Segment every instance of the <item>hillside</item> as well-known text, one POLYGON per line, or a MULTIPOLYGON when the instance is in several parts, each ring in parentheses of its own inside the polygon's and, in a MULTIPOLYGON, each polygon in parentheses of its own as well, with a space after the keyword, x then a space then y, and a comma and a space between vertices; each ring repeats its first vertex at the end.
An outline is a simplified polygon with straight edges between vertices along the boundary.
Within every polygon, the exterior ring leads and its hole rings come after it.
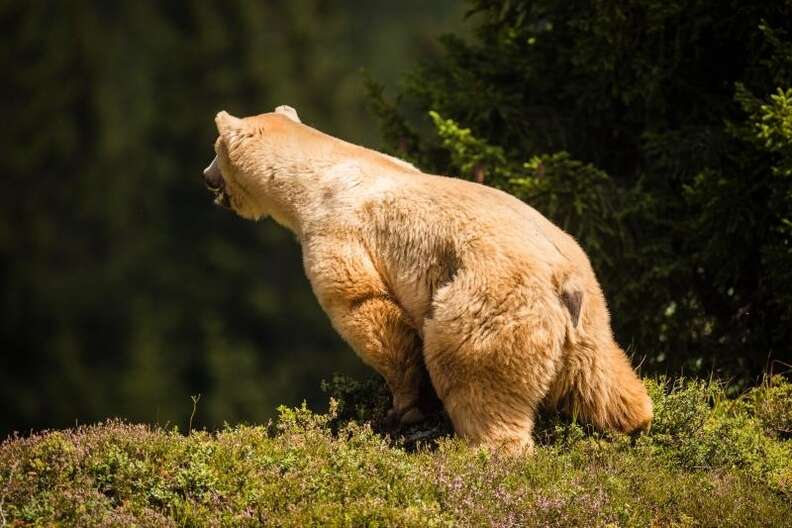
POLYGON ((282 407, 277 424, 227 427, 219 432, 193 431, 187 434, 174 429, 109 421, 102 424, 11 438, 0 445, 0 526, 592 526, 788 526, 792 508, 792 384, 776 377, 734 399, 727 397, 725 387, 717 382, 646 380, 655 405, 656 418, 650 433, 634 438, 591 433, 579 425, 552 415, 545 416, 537 431, 539 444, 533 456, 507 458, 482 450, 470 449, 454 438, 438 434, 446 428, 441 419, 394 441, 375 432, 385 404, 385 393, 377 383, 336 379, 325 388, 334 399, 327 414, 282 407))

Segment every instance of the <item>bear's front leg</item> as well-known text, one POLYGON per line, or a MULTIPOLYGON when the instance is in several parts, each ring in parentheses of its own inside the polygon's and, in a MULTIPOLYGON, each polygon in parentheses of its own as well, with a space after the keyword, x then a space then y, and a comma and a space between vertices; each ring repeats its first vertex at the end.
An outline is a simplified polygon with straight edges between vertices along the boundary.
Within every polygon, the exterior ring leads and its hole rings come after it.
POLYGON ((335 329, 365 362, 383 376, 393 395, 393 406, 387 418, 390 426, 405 425, 419 421, 425 416, 418 406, 422 383, 428 383, 422 356, 422 343, 409 317, 394 299, 365 250, 354 243, 340 243, 336 240, 315 241, 303 249, 306 271, 320 303, 329 316, 335 329))
POLYGON ((383 376, 391 391, 393 398, 393 405, 388 414, 387 422, 390 427, 414 423, 423 419, 423 414, 418 407, 420 387, 425 372, 421 356, 421 343, 415 331, 410 326, 405 313, 390 298, 373 294, 364 298, 350 299, 345 308, 338 307, 330 314, 335 327, 363 360, 383 376))

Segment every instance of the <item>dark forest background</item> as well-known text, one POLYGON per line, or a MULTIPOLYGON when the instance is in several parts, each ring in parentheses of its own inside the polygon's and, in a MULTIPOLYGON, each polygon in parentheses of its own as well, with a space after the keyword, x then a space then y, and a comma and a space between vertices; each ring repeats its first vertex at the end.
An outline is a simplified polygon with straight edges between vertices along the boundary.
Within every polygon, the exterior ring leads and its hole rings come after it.
POLYGON ((0 69, 0 114, 5 131, 0 136, 0 168, 4 190, 0 195, 0 437, 12 430, 73 425, 111 416, 184 425, 192 410, 191 395, 202 395, 194 423, 213 427, 228 422, 266 420, 280 403, 324 402, 319 383, 336 371, 365 376, 368 371, 331 329, 304 276, 298 245, 290 234, 272 222, 249 223, 213 205, 202 181, 202 170, 213 157, 214 116, 221 108, 242 116, 271 111, 280 103, 295 106, 306 123, 349 140, 375 147, 382 144, 375 119, 366 112, 365 72, 392 87, 414 61, 440 51, 434 36, 461 25, 463 8, 453 2, 322 0, 259 1, 255 0, 160 2, 77 0, 65 2, 0 2, 0 69))
POLYGON ((192 395, 201 395, 193 426, 265 421, 279 404, 324 403, 319 381, 338 371, 362 377, 369 372, 333 332, 305 280, 295 240, 272 222, 248 223, 212 205, 200 172, 211 159, 216 111, 250 116, 286 103, 297 108, 304 122, 340 137, 407 157, 425 170, 474 179, 518 195, 575 235, 591 256, 610 303, 617 336, 644 372, 721 377, 738 390, 766 372, 790 369, 792 325, 792 1, 592 0, 381 2, 347 0, 130 2, 73 1, 0 2, 0 115, 5 130, 0 137, 0 288, 0 437, 13 430, 74 425, 108 417, 184 425, 193 410, 192 395))

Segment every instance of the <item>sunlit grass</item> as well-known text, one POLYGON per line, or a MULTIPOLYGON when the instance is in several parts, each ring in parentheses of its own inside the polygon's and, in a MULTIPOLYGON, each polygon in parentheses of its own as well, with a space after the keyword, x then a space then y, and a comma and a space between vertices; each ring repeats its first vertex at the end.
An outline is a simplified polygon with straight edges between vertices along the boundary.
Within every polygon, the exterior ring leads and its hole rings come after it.
POLYGON ((422 447, 391 440, 374 431, 385 407, 386 394, 378 384, 336 380, 327 389, 340 400, 324 415, 303 408, 281 409, 279 422, 265 426, 234 426, 215 433, 195 430, 186 436, 178 431, 112 421, 75 430, 48 432, 25 438, 10 438, 0 446, 0 526, 500 526, 787 526, 792 515, 792 442, 789 438, 789 413, 792 406, 792 385, 777 377, 737 398, 727 398, 725 388, 717 382, 646 380, 657 413, 651 432, 636 438, 591 433, 584 427, 553 415, 544 416, 537 432, 538 446, 533 456, 509 458, 483 450, 471 449, 453 437, 443 436, 422 447))

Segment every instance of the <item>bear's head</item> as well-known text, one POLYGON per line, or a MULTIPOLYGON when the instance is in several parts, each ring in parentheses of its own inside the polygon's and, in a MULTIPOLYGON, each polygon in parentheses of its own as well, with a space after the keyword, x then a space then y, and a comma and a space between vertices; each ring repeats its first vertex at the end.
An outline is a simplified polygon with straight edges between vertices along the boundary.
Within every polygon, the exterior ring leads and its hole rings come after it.
POLYGON ((278 176, 282 168, 289 163, 289 153, 294 154, 294 148, 299 148, 299 134, 293 128, 300 120, 295 110, 287 106, 279 106, 274 112, 240 119, 224 111, 219 112, 215 118, 218 135, 214 148, 216 156, 203 172, 205 185, 214 195, 215 203, 232 210, 242 217, 255 220, 277 213, 278 176))

